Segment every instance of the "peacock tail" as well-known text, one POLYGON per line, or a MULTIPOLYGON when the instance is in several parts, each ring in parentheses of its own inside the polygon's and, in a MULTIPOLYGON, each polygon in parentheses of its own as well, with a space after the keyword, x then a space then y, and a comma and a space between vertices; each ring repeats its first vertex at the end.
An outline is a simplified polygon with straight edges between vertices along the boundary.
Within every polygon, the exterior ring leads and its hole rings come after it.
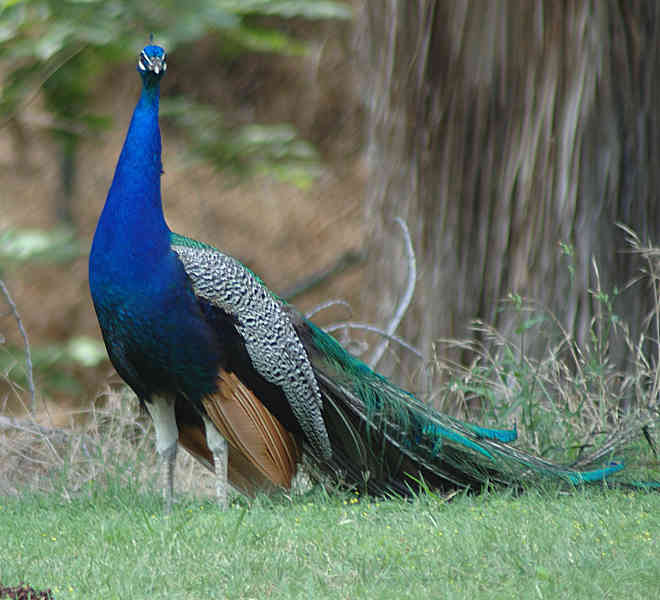
POLYGON ((458 489, 479 490, 489 485, 504 486, 521 485, 543 476, 562 480, 574 484, 602 481, 605 477, 622 469, 624 465, 616 464, 592 470, 580 471, 557 465, 521 451, 510 445, 517 437, 516 429, 492 429, 465 422, 435 410, 407 391, 395 385, 350 354, 331 336, 309 321, 299 316, 296 327, 310 354, 315 373, 320 382, 330 436, 333 441, 333 461, 313 460, 317 472, 333 474, 371 494, 395 493, 407 495, 421 487, 446 491, 458 489))

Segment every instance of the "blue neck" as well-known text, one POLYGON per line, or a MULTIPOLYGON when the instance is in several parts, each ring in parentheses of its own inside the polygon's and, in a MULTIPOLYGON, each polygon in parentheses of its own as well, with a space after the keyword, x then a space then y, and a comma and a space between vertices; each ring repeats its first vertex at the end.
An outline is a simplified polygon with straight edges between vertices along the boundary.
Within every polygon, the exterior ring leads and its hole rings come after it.
POLYGON ((154 267, 170 250, 168 228, 163 215, 160 184, 162 170, 161 155, 161 141, 158 121, 159 89, 158 82, 145 83, 139 101, 135 109, 102 214, 99 220, 92 248, 92 260, 99 276, 101 271, 116 280, 118 267, 123 274, 122 279, 137 279, 154 267))

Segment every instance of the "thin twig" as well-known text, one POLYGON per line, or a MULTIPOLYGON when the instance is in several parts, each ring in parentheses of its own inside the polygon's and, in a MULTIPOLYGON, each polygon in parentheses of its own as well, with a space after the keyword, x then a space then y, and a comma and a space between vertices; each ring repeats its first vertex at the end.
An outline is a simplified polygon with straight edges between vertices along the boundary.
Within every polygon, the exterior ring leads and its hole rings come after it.
POLYGON ((73 438, 79 438, 81 442, 85 455, 89 457, 89 451, 87 447, 87 442, 95 445, 99 444, 93 438, 83 433, 71 430, 59 428, 47 427, 40 425, 34 421, 21 419, 0 415, 0 431, 7 430, 15 430, 43 437, 44 439, 55 438, 66 440, 73 438))
POLYGON ((29 421, 8 417, 0 416, 0 430, 7 429, 15 429, 37 435, 41 438, 57 460, 62 464, 63 460, 52 443, 51 438, 52 435, 61 436, 65 435, 64 430, 58 430, 44 427, 37 424, 33 413, 29 421))
POLYGON ((364 261, 366 256, 365 252, 358 250, 350 250, 345 252, 335 260, 333 264, 310 275, 297 282, 280 294, 282 298, 289 302, 319 285, 326 282, 331 278, 343 272, 349 268, 364 261))
POLYGON ((6 299, 17 322, 18 329, 22 336, 24 342, 26 359, 26 368, 28 384, 31 399, 30 404, 30 413, 34 416, 36 409, 36 400, 35 389, 33 379, 33 370, 30 347, 27 335, 22 322, 20 315, 7 287, 2 279, 0 279, 0 287, 6 299))
POLYGON ((408 259, 408 280, 406 290, 396 311, 392 319, 385 330, 384 334, 385 340, 383 340, 375 350, 369 363, 370 368, 375 368, 381 359, 395 330, 396 330, 409 306, 413 296, 417 277, 416 266, 416 259, 408 227, 401 217, 396 217, 395 221, 401 228, 403 232, 408 259))
POLYGON ((349 315, 353 313, 350 305, 347 301, 340 299, 332 299, 320 304, 313 308, 305 314, 306 319, 311 319, 315 315, 324 310, 337 305, 345 307, 348 311, 349 315))
MULTIPOLYGON (((61 60, 48 68, 45 69, 45 74, 30 93, 25 96, 21 102, 21 108, 23 110, 33 102, 38 96, 46 82, 67 63, 74 58, 87 47, 88 43, 81 43, 81 45, 74 49, 61 60)), ((18 112, 18 109, 16 109, 0 122, 0 130, 6 126, 11 120, 15 118, 18 112)))
POLYGON ((401 338, 382 329, 367 323, 348 322, 339 323, 333 324, 323 328, 327 333, 343 329, 357 329, 364 330, 376 333, 384 337, 389 341, 395 342, 421 359, 423 358, 422 353, 416 348, 401 338))

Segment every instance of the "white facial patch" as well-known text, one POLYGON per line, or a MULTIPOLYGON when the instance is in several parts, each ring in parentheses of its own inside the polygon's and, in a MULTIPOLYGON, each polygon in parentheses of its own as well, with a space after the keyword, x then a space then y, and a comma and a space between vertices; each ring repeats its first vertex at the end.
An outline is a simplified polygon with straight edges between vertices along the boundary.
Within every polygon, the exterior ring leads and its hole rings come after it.
POLYGON ((151 67, 151 61, 149 57, 143 52, 140 55, 140 56, 138 64, 139 68, 143 71, 147 70, 147 67, 151 67))

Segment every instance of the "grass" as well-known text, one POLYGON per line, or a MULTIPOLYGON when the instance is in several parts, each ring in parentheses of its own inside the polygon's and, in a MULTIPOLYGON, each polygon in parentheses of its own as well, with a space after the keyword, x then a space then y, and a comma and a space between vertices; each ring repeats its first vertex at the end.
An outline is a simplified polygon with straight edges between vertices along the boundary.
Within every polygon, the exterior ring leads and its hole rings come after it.
POLYGON ((25 582, 39 589, 50 587, 57 598, 110 598, 472 598, 650 598, 660 596, 660 495, 609 490, 579 490, 569 496, 550 490, 534 491, 515 498, 506 493, 456 497, 451 503, 437 496, 422 496, 410 502, 361 500, 354 496, 329 497, 317 490, 300 497, 259 498, 248 506, 242 499, 221 513, 212 502, 182 500, 169 516, 163 516, 160 497, 128 487, 101 487, 92 483, 83 495, 67 503, 53 494, 0 499, 0 580, 5 586, 25 582))

